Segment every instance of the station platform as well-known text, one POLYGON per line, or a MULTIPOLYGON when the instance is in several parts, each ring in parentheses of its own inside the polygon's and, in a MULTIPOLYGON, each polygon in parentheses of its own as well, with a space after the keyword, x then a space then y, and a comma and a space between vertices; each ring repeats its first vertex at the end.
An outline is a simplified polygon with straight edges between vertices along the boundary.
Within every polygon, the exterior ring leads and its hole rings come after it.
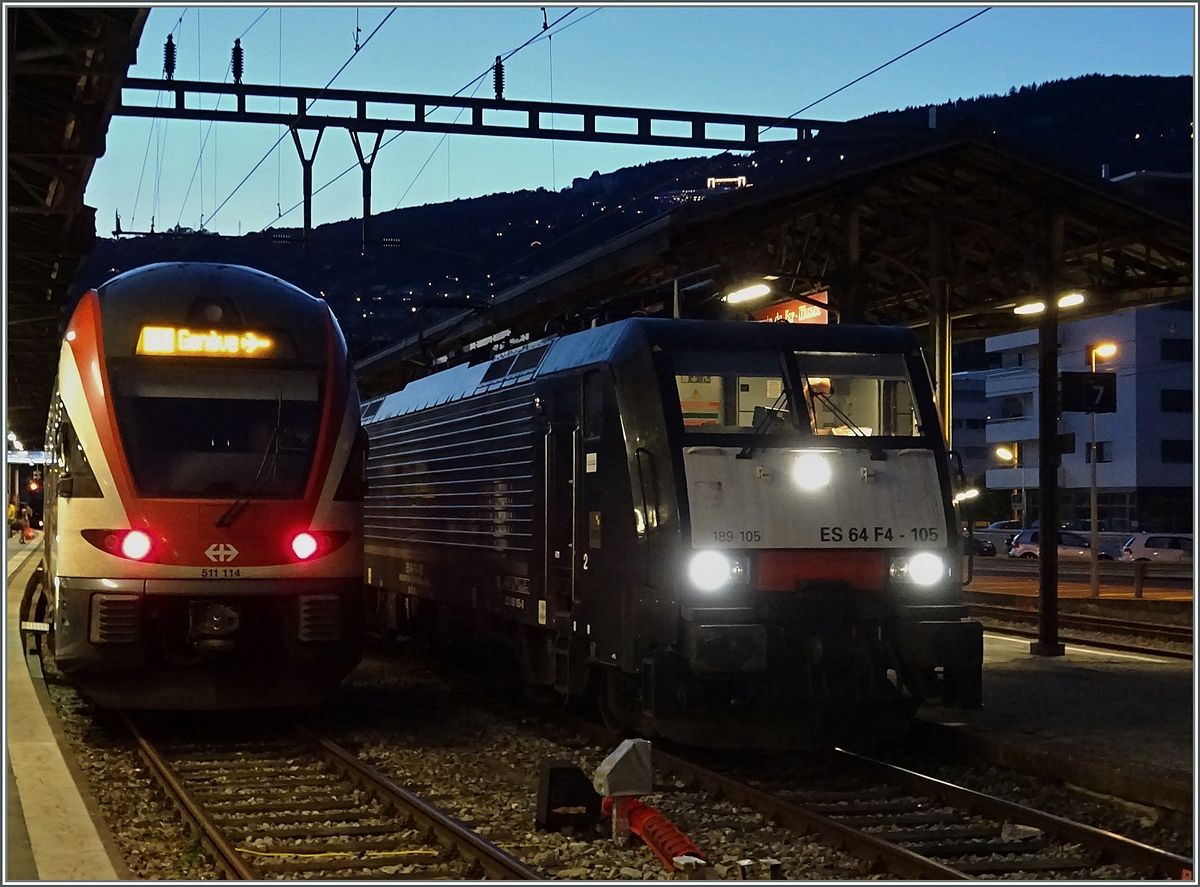
POLYGON ((76 776, 77 768, 69 762, 43 709, 39 694, 46 691, 36 686, 24 659, 19 632, 19 605, 27 581, 40 560, 42 538, 39 532, 33 542, 23 545, 11 537, 6 546, 7 608, 6 641, 6 784, 7 850, 4 862, 3 883, 27 881, 117 880, 118 876, 101 835, 107 832, 97 812, 90 809, 76 776))
POLYGON ((923 707, 918 718, 939 728, 937 739, 952 741, 992 763, 1065 781, 1085 789, 1189 816, 1193 815, 1194 752, 1194 718, 1193 665, 1192 661, 1083 647, 1066 642, 1064 656, 1046 656, 1030 653, 1030 640, 984 631, 983 707, 968 711, 938 707, 923 707))

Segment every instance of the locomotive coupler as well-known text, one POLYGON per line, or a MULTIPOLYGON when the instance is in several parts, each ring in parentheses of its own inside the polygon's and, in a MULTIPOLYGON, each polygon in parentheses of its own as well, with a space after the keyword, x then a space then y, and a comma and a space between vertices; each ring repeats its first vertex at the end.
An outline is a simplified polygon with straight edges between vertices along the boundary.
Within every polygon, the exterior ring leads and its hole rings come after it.
POLYGON ((191 602, 190 613, 189 640, 196 649, 207 651, 222 651, 232 649, 236 643, 235 636, 239 628, 240 621, 239 612, 225 604, 200 601, 191 602))

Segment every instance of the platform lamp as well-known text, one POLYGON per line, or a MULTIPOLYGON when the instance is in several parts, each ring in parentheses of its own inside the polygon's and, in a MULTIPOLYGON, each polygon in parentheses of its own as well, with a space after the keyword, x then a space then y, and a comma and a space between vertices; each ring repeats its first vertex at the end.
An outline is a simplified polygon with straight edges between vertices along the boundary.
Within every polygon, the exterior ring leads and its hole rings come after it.
MULTIPOLYGON (((993 456, 1007 467, 1014 468, 1018 467, 1018 448, 1016 443, 1009 445, 999 445, 993 451, 993 456)), ((1025 527, 1026 503, 1025 476, 1025 467, 1021 465, 1020 513, 1020 518, 1023 528, 1025 527)))
MULTIPOLYGON (((1099 547, 1097 469, 1098 455, 1096 445, 1096 414, 1093 410, 1091 414, 1091 441, 1089 453, 1090 459, 1090 549, 1089 553, 1090 573, 1089 596, 1093 598, 1099 598, 1098 561, 1099 547)), ((1089 347, 1091 372, 1095 374, 1097 358, 1106 359, 1113 357, 1117 351, 1117 346, 1111 342, 1102 342, 1089 347)))

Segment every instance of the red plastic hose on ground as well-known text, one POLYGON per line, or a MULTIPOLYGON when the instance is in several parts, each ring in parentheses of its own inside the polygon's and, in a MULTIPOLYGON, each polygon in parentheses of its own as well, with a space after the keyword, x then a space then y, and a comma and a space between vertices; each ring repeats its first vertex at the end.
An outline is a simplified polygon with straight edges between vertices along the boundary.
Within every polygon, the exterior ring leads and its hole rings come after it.
MULTIPOLYGON (((630 831, 639 836, 671 872, 676 871, 672 859, 682 856, 692 856, 706 862, 706 856, 669 820, 655 809, 631 797, 629 801, 629 813, 630 831)), ((612 798, 603 798, 601 810, 602 816, 612 817, 612 798)))

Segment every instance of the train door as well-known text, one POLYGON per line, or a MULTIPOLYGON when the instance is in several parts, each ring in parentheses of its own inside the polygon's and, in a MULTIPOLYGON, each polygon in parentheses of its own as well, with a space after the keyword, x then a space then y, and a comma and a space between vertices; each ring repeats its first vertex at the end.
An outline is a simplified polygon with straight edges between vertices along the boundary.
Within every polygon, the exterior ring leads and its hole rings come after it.
POLYGON ((544 557, 547 606, 552 622, 567 632, 571 631, 570 616, 576 597, 576 583, 578 564, 578 489, 580 434, 578 415, 578 394, 571 385, 565 385, 551 398, 554 404, 545 438, 545 542, 544 557))

